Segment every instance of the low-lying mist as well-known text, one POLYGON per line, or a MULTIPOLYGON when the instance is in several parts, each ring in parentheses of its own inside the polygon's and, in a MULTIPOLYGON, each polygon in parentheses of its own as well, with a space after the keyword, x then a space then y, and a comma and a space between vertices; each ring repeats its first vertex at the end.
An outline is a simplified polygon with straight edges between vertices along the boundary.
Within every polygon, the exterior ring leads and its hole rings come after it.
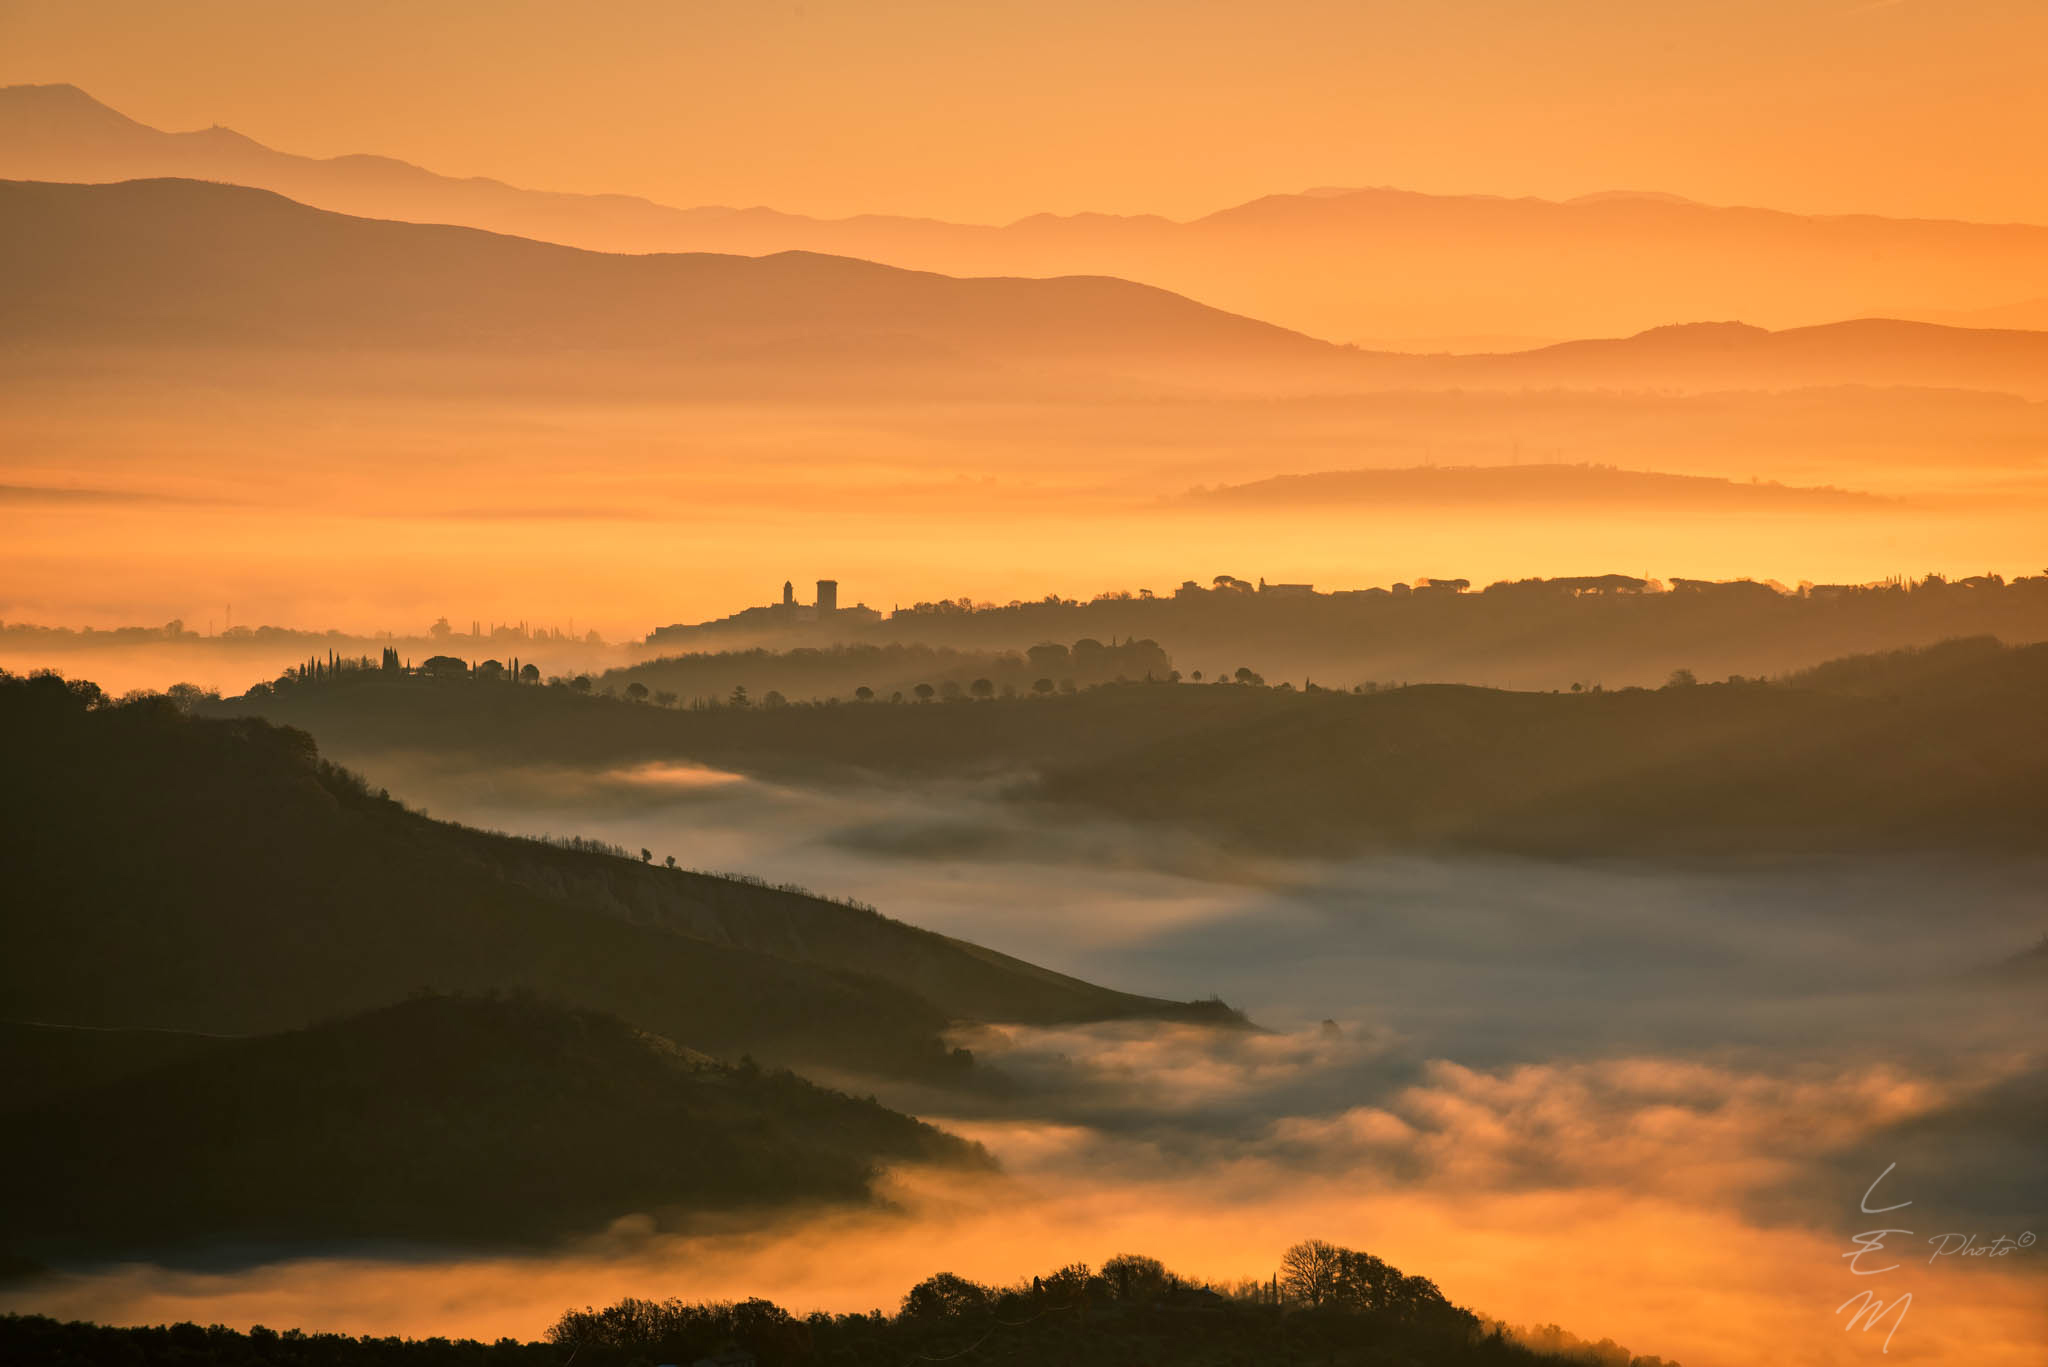
MULTIPOLYGON (((585 834, 699 869, 741 870, 872 903, 890 915, 1133 991, 1183 996, 1214 991, 1277 1029, 1334 1020, 1396 1028, 1441 1053, 1503 1059, 1642 1042, 1778 1045, 1790 1012, 1864 1014, 1871 1001, 1963 984, 2048 931, 2038 891, 2048 862, 1929 858, 1647 862, 1390 855, 1342 862, 1261 858, 1223 850, 1197 836, 1015 802, 1013 781, 807 786, 768 782, 687 763, 651 762, 613 769, 486 768, 443 757, 340 752, 332 756, 438 817, 525 834, 585 834)), ((1857 1025, 1858 1036, 1888 1048, 1912 1034, 1903 1009, 1857 1025)))
MULTIPOLYGON (((297 364, 295 380, 237 387, 204 372, 183 383, 21 376, 1 388, 0 619, 100 628, 181 618, 196 632, 212 617, 319 630, 420 632, 438 616, 593 626, 617 641, 770 600, 784 578, 838 577, 845 596, 882 609, 939 597, 998 602, 1173 587, 1221 573, 1347 589, 1430 577, 1507 578, 1597 573, 1861 583, 1896 574, 2036 573, 2048 406, 1993 394, 1853 389, 1686 397, 1573 392, 1368 394, 1283 401, 1153 396, 1046 401, 879 396, 790 405, 751 400, 562 393, 501 378, 480 390, 419 394, 320 382, 324 369, 297 364), (1533 462, 1706 475, 1734 481, 1838 486, 1883 497, 1811 506, 1766 499, 1735 517, 1723 503, 1670 492, 1621 509, 1608 500, 1500 498, 1215 508, 1184 500, 1190 488, 1360 468, 1488 467, 1514 480, 1533 462)), ((215 671, 184 676, 232 691, 254 679, 223 658, 215 671)), ((1218 666, 1167 641, 1183 669, 1218 666)), ((1295 662, 1229 660, 1288 677, 1295 662)))
POLYGON ((982 1080, 962 1090, 834 1078, 988 1145, 1004 1170, 991 1178, 903 1169, 888 1176, 885 1205, 661 1236, 634 1213, 558 1257, 419 1256, 397 1277, 388 1261, 339 1253, 232 1271, 129 1266, 72 1273, 8 1290, 7 1307, 121 1322, 178 1318, 411 1334, 537 1335, 561 1310, 625 1296, 769 1297, 797 1311, 883 1308, 935 1270, 1003 1283, 1073 1261, 1142 1251, 1217 1281, 1270 1274, 1283 1247, 1312 1235, 1366 1249, 1435 1279, 1451 1298, 1514 1324, 1554 1323, 1695 1366, 1864 1362, 1883 1336, 1844 1332, 1836 1307, 1863 1287, 1842 1256, 1855 1232, 1897 1223, 1892 1291, 1916 1297, 1887 1360, 2033 1364, 2048 1327, 2040 1253, 1942 1257, 1927 1240, 1954 1232, 2014 1239, 2048 1221, 2048 1172, 2032 1136, 2048 1054, 2039 1048, 2040 981, 2008 963, 2041 936, 2044 862, 1917 859, 1668 864, 1400 857, 1328 862, 1235 859, 1193 840, 1019 807, 1004 785, 794 787, 671 762, 607 770, 487 769, 391 753, 335 756, 438 817, 523 833, 591 836, 699 868, 736 869, 874 903, 885 913, 1117 987, 1179 998, 1217 992, 1263 1027, 1248 1033, 1154 1024, 963 1030, 982 1080), (1916 1201, 1895 1215, 1865 1216, 1858 1203, 1892 1163, 1876 1205, 1916 1201))

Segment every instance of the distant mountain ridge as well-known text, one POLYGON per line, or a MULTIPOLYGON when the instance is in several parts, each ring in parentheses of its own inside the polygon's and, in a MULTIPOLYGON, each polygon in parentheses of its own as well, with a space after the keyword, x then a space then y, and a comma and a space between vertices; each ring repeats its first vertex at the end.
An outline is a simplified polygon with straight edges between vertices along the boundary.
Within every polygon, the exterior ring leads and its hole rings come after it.
POLYGON ((1442 382, 1480 387, 1662 389, 1695 391, 1812 388, 1852 385, 1997 390, 2036 399, 2048 396, 2048 333, 1986 328, 1965 329, 1905 320, 1863 318, 1774 332, 1738 321, 1664 325, 1628 337, 1577 340, 1524 352, 1464 356, 1417 364, 1442 382))
POLYGON ((0 253, 25 267, 0 281, 0 312, 14 346, 231 349, 539 357, 751 368, 782 376, 833 369, 889 367, 981 373, 992 367, 1122 374, 1315 373, 1348 360, 1341 348, 1146 286, 1105 278, 967 280, 797 251, 759 258, 706 254, 615 256, 469 229, 356 218, 310 208, 266 191, 181 179, 89 186, 0 181, 0 253))
POLYGON ((452 223, 610 252, 699 251, 753 255, 800 249, 958 275, 1108 275, 1151 283, 1214 305, 1332 340, 1493 336, 1553 337, 1628 334, 1675 319, 1740 316, 1777 329, 1875 313, 1945 322, 1985 309, 1988 321, 2038 323, 2032 311, 2010 320, 1995 312, 2048 294, 2048 227, 1846 215, 1814 216, 1757 208, 1711 206, 1656 191, 1604 191, 1561 202, 1482 195, 1428 195, 1381 187, 1270 195, 1182 223, 1154 215, 1035 214, 998 227, 876 214, 827 221, 765 208, 675 208, 626 195, 574 195, 521 189, 483 178, 451 179, 387 157, 308 158, 272 150, 225 128, 169 134, 130 120, 69 85, 0 89, 0 177, 81 182, 188 176, 268 188, 319 207, 373 217, 452 223))
POLYGON ((206 366, 214 353, 238 353, 270 366, 313 355, 396 358, 408 378, 430 359, 478 358, 601 375, 605 383, 867 387, 888 382, 925 394, 938 384, 1001 390, 1047 382, 1093 389, 1165 384, 1184 391, 1321 392, 1417 389, 1783 389, 1828 385, 1953 386, 2048 398, 2048 333, 1959 329, 1891 320, 1864 320, 1776 332, 1736 323, 1697 323, 1500 355, 1420 356, 1353 351, 1125 280, 1098 277, 961 279, 830 256, 610 255, 463 228, 362 219, 310 208, 266 191, 178 179, 91 186, 0 181, 0 255, 22 267, 0 278, 0 314, 11 346, 47 357, 118 351, 122 365, 206 366))

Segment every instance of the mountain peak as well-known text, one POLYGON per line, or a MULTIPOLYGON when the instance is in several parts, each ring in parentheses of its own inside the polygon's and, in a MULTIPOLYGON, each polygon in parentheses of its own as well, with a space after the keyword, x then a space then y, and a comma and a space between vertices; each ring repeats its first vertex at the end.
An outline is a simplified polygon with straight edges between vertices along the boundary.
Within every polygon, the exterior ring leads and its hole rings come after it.
POLYGON ((15 83, 0 87, 0 97, 23 99, 28 98, 50 100, 78 100, 106 108, 81 88, 71 83, 15 83))
POLYGON ((0 107, 74 120, 86 118, 108 125, 126 127, 142 127, 134 120, 96 99, 80 87, 68 83, 26 84, 0 85, 0 107))

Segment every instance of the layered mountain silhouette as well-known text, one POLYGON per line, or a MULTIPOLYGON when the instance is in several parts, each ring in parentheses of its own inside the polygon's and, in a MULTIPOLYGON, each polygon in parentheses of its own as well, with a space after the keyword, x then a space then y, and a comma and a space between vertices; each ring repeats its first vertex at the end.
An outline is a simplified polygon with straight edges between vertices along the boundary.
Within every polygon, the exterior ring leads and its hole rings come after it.
POLYGON ((161 700, 89 708, 90 689, 0 676, 0 731, 13 779, 0 799, 0 814, 19 847, 10 867, 10 895, 24 912, 0 923, 0 993, 14 1018, 84 1027, 234 1034, 272 1032, 390 1004, 422 989, 451 992, 529 989, 569 1005, 603 1012, 717 1057, 958 1080, 972 1064, 942 1038, 954 1020, 1069 1021, 1131 1017, 1237 1022, 1220 1004, 1175 1004, 1111 991, 853 907, 789 891, 637 863, 614 852, 513 839, 428 820, 319 760, 307 735, 259 722, 191 719, 161 700))
POLYGON ((724 367, 781 374, 867 367, 1083 367, 1093 374, 1201 371, 1308 373, 1346 360, 1340 348, 1149 287, 1104 278, 960 280, 843 258, 791 252, 762 258, 710 255, 612 256, 462 228, 367 220, 312 209, 263 190, 161 179, 100 186, 0 183, 0 251, 19 266, 0 287, 10 342, 48 347, 194 348, 460 355, 724 367))
POLYGON ((1438 380, 1492 388, 1602 388, 1622 390, 1757 390, 1855 385, 1999 390, 2034 398, 2048 396, 2048 333, 1993 329, 1966 329, 1892 319, 1860 319, 1774 332, 1739 322, 1680 324, 1660 327, 1626 338, 1573 341, 1520 353, 1458 357, 1426 367, 1438 380))
POLYGON ((1108 278, 960 279, 829 256, 609 255, 462 228, 362 219, 310 208, 265 191, 177 179, 94 186, 0 182, 0 251, 20 267, 0 281, 9 344, 49 356, 118 354, 125 368, 210 366, 229 352, 284 366, 317 355, 532 363, 603 375, 607 383, 819 385, 962 382, 1003 390, 1057 376, 1095 386, 1134 382, 1330 391, 1446 388, 1779 389, 1842 384, 1954 386, 2048 397, 2048 333, 1963 329, 1872 319, 1776 332, 1736 323, 1669 326, 1624 339, 1574 342, 1515 354, 1428 357, 1359 352, 1213 309, 1159 289, 1108 278))
POLYGON ((1624 335, 1677 319, 1741 317, 1776 328, 1875 314, 2013 328, 2045 325, 2023 302, 2048 294, 2048 228, 1717 207, 1652 192, 1606 193, 1557 202, 1526 198, 1427 195, 1391 189, 1328 189, 1268 196, 1184 223, 1155 216, 1037 215, 997 227, 878 215, 826 221, 762 208, 672 208, 629 196, 567 195, 520 189, 489 180, 448 178, 381 156, 312 159, 275 151, 225 128, 170 134, 136 123, 69 85, 0 90, 0 178, 99 182, 175 175, 269 188, 316 206, 373 217, 453 223, 610 252, 828 253, 959 275, 1111 275, 1158 285, 1217 306, 1333 340, 1425 346, 1430 340, 1624 335))
MULTIPOLYGON (((987 1165, 978 1148, 899 1113, 752 1065, 723 1065, 605 1015, 522 998, 424 996, 357 1016, 250 1039, 189 1038, 181 1057, 98 1071, 112 1076, 0 1104, 0 1186, 9 1215, 6 1243, 17 1256, 82 1258, 241 1248, 251 1253, 345 1242, 536 1245, 599 1232, 623 1215, 668 1219, 768 1205, 864 1199, 881 1164, 908 1161, 987 1165)), ((14 1027, 2 1031, 10 1057, 133 1052, 124 1034, 14 1027)))

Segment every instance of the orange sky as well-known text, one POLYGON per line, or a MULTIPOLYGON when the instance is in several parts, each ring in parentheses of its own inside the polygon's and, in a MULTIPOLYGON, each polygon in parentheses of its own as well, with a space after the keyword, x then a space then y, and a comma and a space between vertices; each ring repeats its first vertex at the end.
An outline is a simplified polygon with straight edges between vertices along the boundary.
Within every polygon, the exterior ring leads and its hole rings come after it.
POLYGON ((2035 0, 1837 0, 1272 0, 1260 5, 1177 0, 1047 0, 1009 7, 910 0, 879 6, 828 0, 638 0, 509 6, 478 0, 188 0, 0 0, 0 82, 72 82, 140 120, 177 130, 221 122, 277 147, 316 155, 380 151, 442 170, 567 190, 635 192, 673 203, 762 203, 825 215, 885 210, 979 221, 1087 209, 1191 216, 1271 191, 1335 184, 1561 197, 1610 188, 1663 189, 1706 200, 1804 209, 2048 222, 2048 178, 2032 173, 2048 131, 2041 58, 2048 49, 2048 7, 2035 0))

